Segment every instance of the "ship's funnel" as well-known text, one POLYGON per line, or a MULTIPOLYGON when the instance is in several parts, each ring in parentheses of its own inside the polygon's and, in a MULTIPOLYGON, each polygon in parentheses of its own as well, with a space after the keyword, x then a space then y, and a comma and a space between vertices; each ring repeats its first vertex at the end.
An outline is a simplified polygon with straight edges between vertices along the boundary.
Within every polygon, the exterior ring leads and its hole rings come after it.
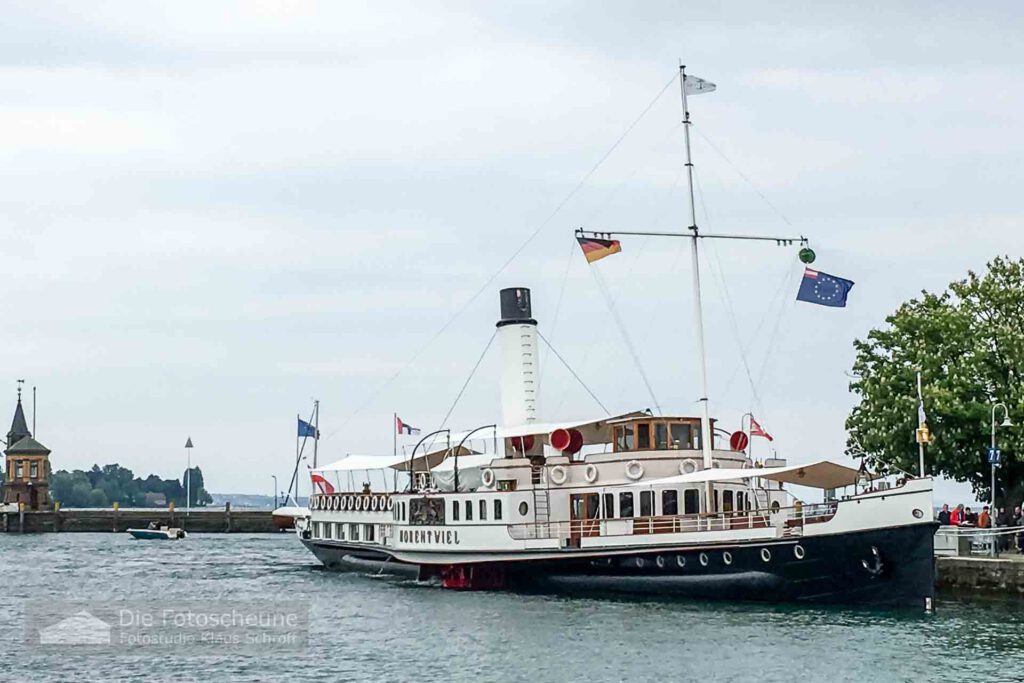
POLYGON ((497 324, 502 360, 500 387, 503 421, 505 425, 519 425, 539 420, 538 390, 539 368, 537 333, 537 321, 532 318, 530 289, 519 287, 500 290, 501 318, 497 324))

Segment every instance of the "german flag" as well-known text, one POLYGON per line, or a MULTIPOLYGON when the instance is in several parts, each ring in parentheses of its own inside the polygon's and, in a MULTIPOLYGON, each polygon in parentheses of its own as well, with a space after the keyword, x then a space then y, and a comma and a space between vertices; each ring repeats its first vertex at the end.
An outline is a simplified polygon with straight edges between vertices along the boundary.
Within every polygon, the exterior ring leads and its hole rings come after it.
POLYGON ((577 240, 588 262, 592 263, 610 255, 622 252, 619 240, 611 240, 594 238, 590 238, 579 236, 577 240))

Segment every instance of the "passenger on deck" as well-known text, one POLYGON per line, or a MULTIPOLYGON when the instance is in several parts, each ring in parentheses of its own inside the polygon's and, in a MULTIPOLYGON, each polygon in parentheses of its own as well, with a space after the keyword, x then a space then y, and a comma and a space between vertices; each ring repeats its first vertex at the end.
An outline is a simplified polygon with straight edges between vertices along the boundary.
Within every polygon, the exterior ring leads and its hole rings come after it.
POLYGON ((950 513, 948 504, 944 504, 941 511, 938 514, 938 520, 940 525, 947 526, 951 524, 950 519, 950 513))

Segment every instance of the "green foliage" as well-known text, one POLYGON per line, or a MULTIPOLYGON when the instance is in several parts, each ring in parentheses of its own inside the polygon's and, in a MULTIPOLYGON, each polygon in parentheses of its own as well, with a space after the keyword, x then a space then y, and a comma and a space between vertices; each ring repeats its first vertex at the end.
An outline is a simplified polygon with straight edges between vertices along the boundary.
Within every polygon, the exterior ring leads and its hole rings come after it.
MULTIPOLYGON (((107 507, 116 501, 123 507, 162 507, 172 501, 179 507, 185 506, 185 490, 182 483, 174 479, 164 480, 155 475, 150 475, 144 479, 135 477, 131 470, 116 464, 102 466, 94 465, 89 471, 75 470, 71 472, 60 470, 51 474, 50 487, 52 497, 64 507, 107 507), (146 499, 146 493, 164 494, 165 502, 151 505, 146 499)), ((202 471, 196 466, 192 470, 192 497, 194 506, 212 503, 212 499, 203 487, 202 471)))
POLYGON ((191 506, 202 506, 212 503, 212 498, 206 491, 204 487, 204 479, 200 468, 196 466, 184 472, 182 478, 182 486, 187 495, 190 490, 191 506), (191 470, 191 479, 190 484, 186 486, 188 476, 191 470))
POLYGON ((1004 500, 1007 492, 1018 501, 1024 477, 1024 363, 1024 259, 997 258, 989 263, 987 272, 980 275, 972 272, 939 295, 922 292, 922 298, 908 301, 886 319, 887 327, 870 331, 866 339, 854 341, 857 354, 853 369, 856 379, 849 388, 861 398, 847 420, 849 454, 865 454, 872 466, 883 469, 890 465, 916 474, 918 467, 918 448, 913 434, 917 426, 916 372, 922 371, 924 403, 934 442, 926 448, 926 470, 970 484, 980 499, 989 499, 990 469, 987 459, 993 401, 1005 403, 1016 426, 997 429, 997 443, 1002 453, 1003 464, 997 471, 997 495, 1004 500))

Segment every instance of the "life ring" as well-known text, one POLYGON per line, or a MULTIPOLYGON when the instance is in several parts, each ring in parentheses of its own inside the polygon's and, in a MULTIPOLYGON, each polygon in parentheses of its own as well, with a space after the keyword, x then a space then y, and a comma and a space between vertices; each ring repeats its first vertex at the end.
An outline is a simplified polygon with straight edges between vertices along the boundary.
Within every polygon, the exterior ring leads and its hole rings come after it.
POLYGON ((598 478, 598 468, 593 464, 588 464, 585 469, 584 473, 584 477, 587 482, 593 484, 598 478))
POLYGON ((393 510, 395 502, 393 498, 393 497, 388 496, 386 500, 388 501, 386 503, 387 509, 389 511, 393 510))
POLYGON ((685 460, 679 464, 679 470, 680 474, 688 474, 693 473, 697 469, 695 463, 691 460, 685 460))
POLYGON ((495 475, 492 469, 487 468, 483 470, 481 477, 481 481, 484 486, 490 487, 494 485, 495 479, 495 475))
POLYGON ((625 473, 628 479, 635 481, 641 479, 644 473, 644 469, 642 463, 638 460, 632 460, 627 463, 625 470, 625 473))
POLYGON ((565 483, 567 479, 567 471, 565 467, 561 465, 557 465, 552 468, 550 475, 550 478, 553 483, 557 485, 561 485, 565 483))

